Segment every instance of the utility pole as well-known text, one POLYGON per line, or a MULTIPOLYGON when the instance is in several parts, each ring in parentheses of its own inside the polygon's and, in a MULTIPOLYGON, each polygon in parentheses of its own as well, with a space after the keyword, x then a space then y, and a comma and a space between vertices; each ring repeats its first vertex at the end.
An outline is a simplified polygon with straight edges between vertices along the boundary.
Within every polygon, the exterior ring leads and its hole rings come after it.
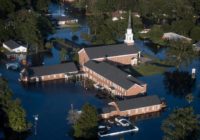
POLYGON ((37 133, 37 124, 39 117, 39 115, 37 114, 32 116, 34 117, 34 134, 36 137, 37 133))

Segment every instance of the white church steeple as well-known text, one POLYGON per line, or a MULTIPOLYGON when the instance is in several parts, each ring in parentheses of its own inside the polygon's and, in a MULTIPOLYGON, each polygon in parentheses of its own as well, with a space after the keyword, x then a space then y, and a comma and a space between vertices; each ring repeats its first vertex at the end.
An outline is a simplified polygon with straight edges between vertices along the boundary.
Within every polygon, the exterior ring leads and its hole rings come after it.
POLYGON ((129 46, 135 45, 134 44, 133 35, 131 25, 131 11, 129 11, 129 15, 128 26, 127 31, 125 35, 125 38, 124 43, 125 43, 129 46))

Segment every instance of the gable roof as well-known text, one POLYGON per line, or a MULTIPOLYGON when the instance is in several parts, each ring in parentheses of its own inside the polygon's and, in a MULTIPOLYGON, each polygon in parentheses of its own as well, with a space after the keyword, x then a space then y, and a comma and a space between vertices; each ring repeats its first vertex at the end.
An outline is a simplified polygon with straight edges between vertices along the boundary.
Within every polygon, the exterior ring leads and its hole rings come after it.
POLYGON ((157 95, 152 95, 154 96, 149 96, 134 98, 128 99, 121 101, 117 101, 116 103, 119 108, 120 111, 130 110, 131 109, 135 109, 139 108, 144 107, 155 105, 161 104, 161 101, 157 95))
POLYGON ((125 44, 116 44, 114 45, 101 46, 95 47, 84 48, 87 54, 90 59, 99 58, 113 56, 125 55, 138 53, 139 50, 135 47, 137 46, 128 46, 125 44))
POLYGON ((100 112, 101 113, 109 113, 113 111, 117 111, 116 110, 114 106, 108 106, 103 108, 102 108, 100 112))
POLYGON ((78 70, 76 66, 73 62, 68 62, 70 63, 65 63, 54 65, 48 66, 44 66, 34 67, 30 68, 30 76, 39 76, 48 75, 55 74, 64 73, 77 72, 78 70))
POLYGON ((118 85, 125 89, 129 89, 130 88, 135 84, 141 85, 141 87, 144 83, 137 79, 131 76, 132 77, 128 77, 128 74, 125 72, 121 70, 116 67, 109 64, 105 62, 98 62, 92 61, 88 61, 85 65, 85 66, 106 78, 118 85))
POLYGON ((11 49, 14 49, 20 47, 21 45, 16 42, 12 40, 9 40, 3 43, 11 49))
POLYGON ((14 49, 20 47, 20 45, 16 42, 12 40, 9 40, 3 43, 11 49, 14 49))

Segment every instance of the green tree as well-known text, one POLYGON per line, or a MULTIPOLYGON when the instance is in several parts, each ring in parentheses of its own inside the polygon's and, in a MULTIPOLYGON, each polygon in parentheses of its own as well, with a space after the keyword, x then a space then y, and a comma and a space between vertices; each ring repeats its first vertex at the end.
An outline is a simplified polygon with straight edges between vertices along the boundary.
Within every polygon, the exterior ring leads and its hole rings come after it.
POLYGON ((14 22, 14 27, 16 34, 16 38, 19 40, 23 41, 24 43, 31 44, 39 46, 42 46, 42 37, 40 32, 37 26, 38 21, 37 20, 37 16, 35 12, 31 11, 23 10, 21 10, 15 13, 15 14, 11 16, 11 18, 14 22))
POLYGON ((149 39, 153 42, 159 44, 161 44, 165 41, 162 40, 162 36, 164 32, 163 31, 161 27, 162 26, 156 25, 154 25, 151 29, 147 35, 149 39))
POLYGON ((7 114, 9 127, 14 131, 18 132, 22 132, 27 131, 30 127, 28 123, 27 125, 26 119, 26 115, 25 111, 21 106, 19 100, 14 100, 16 101, 12 101, 9 106, 9 107, 5 109, 5 110, 7 114))
POLYGON ((200 123, 198 115, 195 114, 193 108, 191 107, 185 107, 187 108, 182 108, 174 110, 169 116, 166 120, 164 120, 162 125, 162 129, 164 133, 164 140, 196 140, 199 138, 200 132, 200 123))
POLYGON ((10 15, 10 13, 14 12, 15 9, 15 5, 13 4, 11 0, 0 0, 0 17, 2 18, 6 18, 9 13, 10 15))
POLYGON ((89 104, 85 104, 82 109, 82 112, 79 119, 78 118, 77 123, 75 123, 73 127, 74 129, 74 136, 77 138, 83 138, 88 139, 95 138, 97 135, 98 119, 98 117, 97 112, 95 108, 89 104))
POLYGON ((66 60, 67 52, 67 50, 63 48, 62 48, 60 52, 60 60, 61 62, 66 60))
POLYGON ((195 26, 194 21, 190 20, 177 20, 179 21, 174 21, 171 26, 171 30, 177 33, 185 36, 189 36, 189 34, 192 28, 195 26))
POLYGON ((22 107, 19 100, 13 100, 12 97, 12 92, 8 86, 6 81, 2 78, 0 78, 0 110, 3 110, 7 119, 5 120, 3 120, 5 126, 6 126, 10 127, 13 131, 21 133, 22 132, 26 131, 30 128, 30 124, 27 123, 26 119, 26 115, 25 111, 22 107))
POLYGON ((37 27, 40 32, 41 35, 43 40, 45 40, 48 36, 48 35, 53 33, 54 31, 54 29, 50 21, 47 17, 41 16, 40 15, 37 19, 37 27))
POLYGON ((50 2, 50 0, 35 0, 34 4, 35 2, 35 9, 40 12, 47 12, 48 10, 48 6, 50 2))
POLYGON ((181 65, 182 64, 186 64, 186 65, 190 63, 192 58, 194 58, 196 56, 194 51, 193 51, 191 43, 186 40, 187 41, 183 40, 179 40, 175 41, 171 41, 169 42, 170 46, 170 47, 167 52, 168 58, 168 62, 172 64, 173 65, 175 65, 178 70, 179 70, 179 69, 181 65))
POLYGON ((193 27, 190 33, 190 37, 195 41, 199 41, 200 39, 200 26, 197 26, 193 27))

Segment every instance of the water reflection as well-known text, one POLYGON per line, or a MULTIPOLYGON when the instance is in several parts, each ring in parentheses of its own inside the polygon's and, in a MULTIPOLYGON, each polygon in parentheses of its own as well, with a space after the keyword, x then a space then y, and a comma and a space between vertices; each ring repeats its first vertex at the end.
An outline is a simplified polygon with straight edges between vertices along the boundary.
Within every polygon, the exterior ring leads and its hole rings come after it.
POLYGON ((164 77, 164 84, 166 89, 168 93, 174 95, 176 97, 184 97, 188 94, 192 92, 192 90, 194 87, 195 80, 193 78, 192 80, 191 74, 188 73, 190 72, 181 71, 175 70, 177 71, 169 72, 165 72, 164 77))
POLYGON ((145 114, 134 116, 130 118, 132 122, 133 120, 133 122, 140 121, 149 119, 156 118, 160 117, 160 116, 162 112, 163 111, 158 111, 160 112, 156 112, 145 114))
POLYGON ((5 130, 4 133, 5 131, 4 135, 5 133, 5 138, 2 140, 26 140, 31 134, 31 132, 17 133, 10 130, 5 130))
POLYGON ((158 54, 159 53, 163 50, 166 49, 162 46, 158 46, 158 45, 153 43, 150 41, 144 41, 144 45, 148 47, 154 54, 158 54))

